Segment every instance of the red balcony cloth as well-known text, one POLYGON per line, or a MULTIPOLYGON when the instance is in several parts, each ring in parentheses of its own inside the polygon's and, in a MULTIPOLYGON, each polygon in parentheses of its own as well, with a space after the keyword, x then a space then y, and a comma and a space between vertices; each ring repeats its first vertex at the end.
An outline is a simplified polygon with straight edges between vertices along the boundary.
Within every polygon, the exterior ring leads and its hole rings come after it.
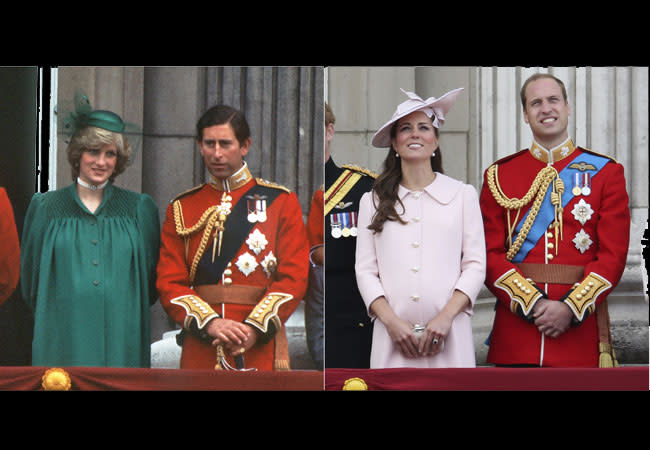
POLYGON ((422 391, 427 390, 496 391, 510 390, 521 391, 546 390, 578 391, 591 390, 649 390, 649 366, 632 366, 630 367, 581 369, 563 368, 503 368, 489 367, 481 368, 417 369, 326 369, 325 374, 325 389, 331 391, 342 390, 347 379, 360 378, 365 382, 368 390, 391 390, 422 391))
MULTIPOLYGON (((238 373, 227 371, 172 369, 99 368, 89 367, 61 367, 71 379, 71 390, 99 390, 178 391, 186 390, 219 391, 226 390, 269 391, 273 390, 322 391, 324 387, 323 382, 323 372, 315 371, 297 371, 253 372, 238 373)), ((50 367, 0 367, 0 390, 42 390, 42 377, 50 367)))

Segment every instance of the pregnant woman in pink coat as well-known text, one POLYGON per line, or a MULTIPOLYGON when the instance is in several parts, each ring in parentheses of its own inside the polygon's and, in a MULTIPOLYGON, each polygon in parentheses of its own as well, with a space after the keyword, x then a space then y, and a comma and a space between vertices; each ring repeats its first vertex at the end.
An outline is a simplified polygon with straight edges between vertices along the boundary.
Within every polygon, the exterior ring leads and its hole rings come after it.
POLYGON ((372 145, 381 148, 390 147, 382 172, 376 181, 373 190, 362 197, 359 208, 355 270, 359 288, 374 324, 370 368, 410 367, 419 368, 476 367, 471 321, 474 303, 485 278, 485 245, 482 219, 476 189, 443 174, 438 139, 438 129, 462 88, 439 97, 423 100, 415 94, 404 91, 409 99, 399 105, 393 117, 373 136, 372 145))

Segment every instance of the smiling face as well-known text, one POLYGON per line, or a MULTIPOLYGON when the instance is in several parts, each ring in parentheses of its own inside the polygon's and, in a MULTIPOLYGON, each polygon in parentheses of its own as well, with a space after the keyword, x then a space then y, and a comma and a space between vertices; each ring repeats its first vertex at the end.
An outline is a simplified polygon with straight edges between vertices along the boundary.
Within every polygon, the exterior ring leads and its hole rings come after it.
POLYGON ((405 161, 424 160, 428 162, 433 153, 438 147, 438 141, 432 121, 423 111, 417 111, 402 118, 396 123, 395 134, 392 140, 392 145, 404 162, 405 161))
POLYGON ((98 149, 87 149, 82 152, 79 162, 79 177, 84 181, 93 185, 99 185, 109 179, 114 172, 117 161, 118 150, 114 144, 104 144, 98 149))
POLYGON ((551 78, 541 78, 530 83, 526 88, 526 98, 524 110, 524 120, 530 127, 536 141, 545 147, 550 149, 564 142, 568 137, 568 118, 570 114, 570 108, 563 95, 561 87, 551 78))

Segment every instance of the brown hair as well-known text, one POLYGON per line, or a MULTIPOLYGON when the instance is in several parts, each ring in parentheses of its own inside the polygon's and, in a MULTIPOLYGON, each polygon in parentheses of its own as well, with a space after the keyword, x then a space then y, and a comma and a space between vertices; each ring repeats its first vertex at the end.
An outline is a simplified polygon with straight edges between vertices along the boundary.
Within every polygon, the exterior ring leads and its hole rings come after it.
POLYGON ((565 103, 567 100, 567 94, 566 89, 564 84, 561 80, 554 76, 550 74, 544 73, 536 73, 528 78, 524 83, 521 89, 520 94, 521 103, 524 110, 526 109, 526 89, 529 83, 542 79, 546 78, 554 80, 561 88, 565 103))
MULTIPOLYGON (((401 161, 392 145, 391 146, 383 163, 382 171, 375 181, 372 189, 373 197, 373 201, 376 211, 368 228, 376 233, 381 232, 385 221, 398 221, 403 224, 407 223, 397 214, 396 205, 399 202, 404 212, 404 206, 398 195, 399 184, 402 178, 401 161), (375 201, 376 197, 379 201, 379 205, 375 201)), ((443 173, 441 151, 439 145, 430 159, 432 170, 435 172, 443 173)), ((396 132, 397 122, 395 122, 391 128, 390 135, 392 140, 395 136, 396 132)), ((434 127, 435 136, 439 137, 439 129, 434 127)))
POLYGON ((97 149, 106 144, 114 144, 117 149, 117 160, 115 168, 109 179, 112 182, 120 174, 125 170, 131 156, 131 148, 127 138, 120 133, 114 132, 93 126, 89 126, 80 130, 74 134, 67 148, 67 157, 71 167, 72 180, 76 180, 79 175, 79 163, 82 153, 90 149, 97 149))
POLYGON ((329 124, 334 124, 336 120, 335 116, 330 107, 326 102, 325 105, 325 124, 326 128, 329 124))

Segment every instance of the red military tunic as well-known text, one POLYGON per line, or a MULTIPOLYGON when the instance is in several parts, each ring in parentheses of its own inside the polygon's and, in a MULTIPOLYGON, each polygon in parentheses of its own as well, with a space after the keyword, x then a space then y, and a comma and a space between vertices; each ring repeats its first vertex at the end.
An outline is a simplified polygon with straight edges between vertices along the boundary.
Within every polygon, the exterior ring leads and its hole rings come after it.
MULTIPOLYGON (((173 320, 187 328, 201 330, 211 319, 219 317, 244 322, 259 330, 262 338, 244 354, 246 367, 260 370, 289 369, 289 358, 285 331, 282 325, 297 307, 306 290, 308 277, 308 245, 298 197, 283 187, 253 178, 245 165, 242 169, 223 182, 217 180, 200 186, 180 195, 168 206, 162 230, 160 258, 157 270, 157 286, 162 306, 173 320), (228 245, 233 246, 232 256, 219 274, 210 272, 215 268, 211 258, 214 250, 218 256, 219 250, 214 238, 219 222, 214 221, 219 212, 226 211, 224 237, 221 243, 222 250, 227 253, 228 245), (208 304, 208 298, 203 298, 196 292, 204 288, 216 286, 225 289, 231 299, 224 303, 208 304), (242 304, 232 298, 238 296, 236 289, 242 287, 257 287, 259 294, 252 304, 242 304), (266 195, 253 196, 251 192, 261 186, 277 197, 267 204, 266 195), (242 242, 228 238, 227 233, 237 232, 247 226, 253 227, 240 238, 242 242), (235 215, 237 205, 243 208, 243 215, 235 215), (261 210, 265 210, 266 218, 262 222, 261 210), (255 218, 249 214, 256 211, 255 218)), ((196 333, 185 333, 180 368, 215 368, 217 352, 208 341, 200 339, 196 333)), ((228 365, 235 367, 234 358, 227 354, 228 365)))
POLYGON ((2 253, 0 257, 0 305, 12 294, 16 287, 19 279, 20 267, 20 250, 17 231, 12 207, 8 197, 4 188, 0 188, 0 244, 2 248, 2 253))
POLYGON ((486 236, 487 264, 486 285, 497 298, 496 310, 487 361, 494 364, 531 364, 543 366, 599 367, 599 329, 595 312, 616 286, 624 271, 629 242, 630 216, 623 166, 610 158, 578 147, 569 140, 549 152, 534 142, 531 148, 502 159, 486 170, 480 199, 486 236), (545 293, 550 300, 564 301, 573 311, 572 326, 557 338, 545 337, 532 322, 532 308, 545 293), (545 201, 536 200, 534 181, 538 175, 538 187, 544 190, 545 183, 549 183, 545 201), (508 229, 514 227, 519 224, 509 235, 508 229), (531 191, 534 195, 524 198, 531 191))

